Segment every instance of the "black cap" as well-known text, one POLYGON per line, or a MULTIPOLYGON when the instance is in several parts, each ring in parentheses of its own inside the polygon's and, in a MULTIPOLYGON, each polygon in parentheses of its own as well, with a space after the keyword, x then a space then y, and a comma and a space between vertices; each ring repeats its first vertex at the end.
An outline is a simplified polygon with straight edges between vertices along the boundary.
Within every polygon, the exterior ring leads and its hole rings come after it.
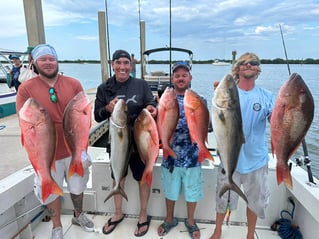
POLYGON ((128 52, 124 50, 116 50, 113 54, 112 61, 113 59, 113 61, 118 59, 122 57, 124 57, 130 60, 131 62, 131 58, 128 52))
POLYGON ((180 62, 176 62, 173 66, 172 68, 172 72, 174 72, 177 68, 181 67, 187 70, 188 71, 192 70, 191 69, 189 64, 187 63, 189 62, 182 61, 178 61, 180 62))
POLYGON ((20 59, 19 57, 21 56, 15 55, 13 54, 12 56, 10 53, 9 58, 10 60, 17 59, 21 60, 20 59))

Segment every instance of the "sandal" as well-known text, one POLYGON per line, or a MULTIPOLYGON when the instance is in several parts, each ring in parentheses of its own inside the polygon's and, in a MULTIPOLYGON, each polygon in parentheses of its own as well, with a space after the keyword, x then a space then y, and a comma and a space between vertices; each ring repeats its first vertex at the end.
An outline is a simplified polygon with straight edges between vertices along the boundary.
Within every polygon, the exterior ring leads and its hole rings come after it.
POLYGON ((163 230, 162 234, 161 235, 158 233, 159 236, 163 236, 167 235, 167 234, 170 230, 178 225, 178 219, 174 217, 173 221, 174 222, 170 223, 165 220, 164 221, 159 227, 160 228, 164 229, 163 230))
POLYGON ((147 221, 142 223, 139 223, 138 221, 137 226, 137 233, 135 233, 133 234, 137 237, 141 237, 145 235, 148 231, 149 227, 152 217, 153 216, 147 216, 147 221), (140 228, 144 226, 147 226, 146 230, 140 233, 139 232, 140 228))
POLYGON ((200 232, 200 231, 196 223, 193 224, 195 225, 189 225, 188 223, 188 219, 185 219, 184 222, 189 234, 191 238, 192 239, 194 239, 193 233, 196 232, 200 232))
POLYGON ((122 222, 125 217, 125 213, 122 218, 116 221, 112 221, 112 217, 111 219, 110 217, 108 221, 107 224, 104 225, 102 229, 102 232, 105 234, 110 234, 112 231, 113 233, 113 231, 120 222, 122 222), (109 228, 109 226, 113 226, 112 228, 107 231, 106 231, 104 227, 105 227, 105 225, 107 225, 109 228))

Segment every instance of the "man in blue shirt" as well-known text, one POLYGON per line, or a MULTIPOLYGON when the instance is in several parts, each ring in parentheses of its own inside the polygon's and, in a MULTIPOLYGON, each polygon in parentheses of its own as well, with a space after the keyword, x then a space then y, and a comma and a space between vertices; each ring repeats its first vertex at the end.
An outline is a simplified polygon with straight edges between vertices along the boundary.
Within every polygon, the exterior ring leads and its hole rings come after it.
MULTIPOLYGON (((239 156, 236 170, 233 175, 233 180, 239 186, 243 184, 244 192, 248 200, 247 211, 247 224, 248 226, 247 239, 253 239, 257 220, 257 217, 261 218, 265 218, 264 210, 268 204, 270 193, 267 182, 268 170, 268 148, 266 142, 266 124, 270 117, 272 112, 275 100, 275 96, 269 91, 256 86, 255 82, 261 71, 259 58, 253 53, 244 53, 237 61, 232 70, 232 74, 237 83, 240 101, 240 105, 243 125, 243 130, 245 138, 245 142, 242 146, 239 156)), ((225 193, 220 199, 219 193, 226 180, 226 175, 222 173, 222 169, 220 169, 218 175, 217 181, 216 206, 216 227, 210 239, 221 239, 222 226, 226 213, 227 206, 231 210, 236 210, 238 201, 238 194, 232 191, 225 193)))

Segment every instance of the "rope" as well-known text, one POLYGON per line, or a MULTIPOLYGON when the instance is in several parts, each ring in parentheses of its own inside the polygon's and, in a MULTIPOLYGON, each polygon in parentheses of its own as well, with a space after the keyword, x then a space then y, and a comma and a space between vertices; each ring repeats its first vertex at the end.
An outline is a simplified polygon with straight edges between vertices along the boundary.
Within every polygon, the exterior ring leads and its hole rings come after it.
POLYGON ((271 227, 271 229, 275 231, 277 230, 280 237, 280 238, 285 239, 303 239, 303 237, 300 231, 298 226, 294 224, 292 224, 293 217, 295 208, 295 204, 292 198, 290 196, 288 199, 290 203, 291 203, 293 207, 291 212, 290 212, 286 210, 282 210, 280 213, 281 218, 274 223, 271 227), (285 218, 283 214, 287 214, 290 218, 290 219, 285 218))

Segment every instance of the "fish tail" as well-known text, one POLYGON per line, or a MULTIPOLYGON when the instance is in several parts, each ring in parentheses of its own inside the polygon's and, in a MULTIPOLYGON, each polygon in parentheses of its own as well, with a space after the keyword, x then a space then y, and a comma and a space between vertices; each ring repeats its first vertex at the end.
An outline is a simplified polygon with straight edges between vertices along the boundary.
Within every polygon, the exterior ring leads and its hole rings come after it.
POLYGON ((145 184, 146 182, 149 186, 150 188, 152 184, 152 172, 151 170, 147 170, 145 171, 144 171, 141 181, 141 185, 145 184))
POLYGON ((80 160, 74 160, 72 157, 71 162, 69 166, 68 175, 68 179, 74 174, 76 173, 82 177, 84 176, 84 172, 81 158, 80 160))
POLYGON ((198 161, 200 164, 203 160, 208 159, 214 161, 215 161, 212 155, 209 150, 205 147, 199 150, 198 161))
POLYGON ((248 203, 248 201, 246 197, 239 187, 233 182, 230 183, 225 185, 224 185, 220 192, 219 197, 223 197, 222 196, 226 191, 231 190, 235 192, 241 197, 243 198, 246 203, 248 203))
POLYGON ((64 194, 62 190, 58 185, 53 179, 49 180, 43 180, 42 183, 42 199, 44 203, 51 194, 56 194, 61 196, 65 195, 64 194))
POLYGON ((118 187, 120 188, 112 190, 106 198, 105 197, 104 203, 106 203, 106 201, 107 201, 113 196, 117 194, 118 194, 122 195, 128 202, 128 198, 125 192, 122 188, 118 187))
POLYGON ((284 165, 284 166, 277 165, 276 173, 277 177, 277 184, 279 185, 283 182, 284 182, 286 186, 290 189, 294 188, 293 187, 292 178, 290 172, 289 167, 284 165))

